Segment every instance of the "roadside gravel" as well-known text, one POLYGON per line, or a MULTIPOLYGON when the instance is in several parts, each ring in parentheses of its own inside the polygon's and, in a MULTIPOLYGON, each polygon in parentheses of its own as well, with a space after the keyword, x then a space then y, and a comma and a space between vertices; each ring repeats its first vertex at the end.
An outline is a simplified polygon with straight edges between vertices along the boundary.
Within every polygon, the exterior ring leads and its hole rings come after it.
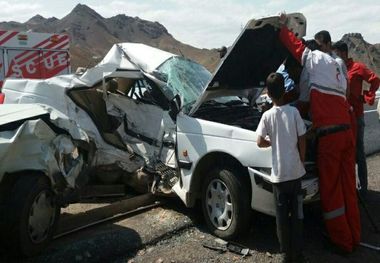
MULTIPOLYGON (((177 262, 242 262, 281 262, 275 230, 275 219, 270 217, 256 213, 249 232, 245 237, 240 237, 237 242, 250 249, 252 255, 245 258, 230 252, 226 252, 222 253, 203 247, 203 244, 213 245, 217 244, 214 236, 208 234, 199 214, 191 210, 181 212, 189 215, 192 219, 195 226, 188 228, 177 234, 169 236, 165 239, 145 247, 137 251, 133 257, 122 257, 115 261, 120 262, 136 263, 145 262, 161 263, 165 262, 172 263, 177 262)), ((325 244, 322 234, 323 230, 323 224, 320 217, 319 206, 305 207, 304 234, 304 253, 308 261, 312 263, 328 262, 339 263, 351 262, 366 263, 376 263, 380 262, 380 253, 363 247, 358 247, 355 252, 347 256, 338 255, 331 252, 325 244)), ((371 156, 367 159, 368 163, 370 192, 366 203, 377 225, 380 227, 380 154, 371 156)), ((380 234, 374 233, 373 229, 364 211, 360 205, 361 210, 362 226, 362 241, 373 245, 380 246, 380 234)))

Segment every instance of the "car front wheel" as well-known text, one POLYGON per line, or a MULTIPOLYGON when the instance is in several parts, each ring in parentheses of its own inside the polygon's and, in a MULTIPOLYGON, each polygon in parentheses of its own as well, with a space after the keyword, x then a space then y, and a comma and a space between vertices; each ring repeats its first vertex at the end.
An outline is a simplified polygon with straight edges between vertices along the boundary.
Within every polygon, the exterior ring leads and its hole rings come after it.
POLYGON ((202 192, 202 208, 206 223, 213 234, 225 239, 233 239, 243 232, 249 230, 250 218, 251 213, 250 204, 250 195, 243 177, 239 178, 239 174, 234 169, 224 168, 217 168, 211 171, 203 183, 202 192))
POLYGON ((6 228, 5 232, 7 241, 6 246, 8 246, 10 251, 19 255, 28 256, 36 255, 49 244, 56 228, 60 212, 60 209, 57 205, 55 196, 46 178, 42 176, 32 174, 23 176, 19 178, 13 187, 6 205, 6 228))

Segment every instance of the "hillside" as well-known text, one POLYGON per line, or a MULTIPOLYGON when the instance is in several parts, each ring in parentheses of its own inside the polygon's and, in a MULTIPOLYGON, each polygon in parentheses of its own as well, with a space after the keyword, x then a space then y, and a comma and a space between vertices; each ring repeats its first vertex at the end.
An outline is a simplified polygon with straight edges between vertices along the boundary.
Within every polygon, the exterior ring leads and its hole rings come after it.
POLYGON ((210 69, 214 69, 219 60, 217 50, 199 49, 182 43, 174 38, 167 30, 164 26, 157 22, 152 22, 141 19, 138 17, 131 17, 124 15, 119 15, 108 18, 103 17, 86 5, 78 4, 70 13, 61 19, 53 18, 45 18, 39 15, 34 16, 25 23, 12 22, 0 22, 0 29, 7 30, 26 31, 31 30, 36 32, 57 33, 65 33, 69 34, 71 41, 71 55, 72 69, 74 70, 79 66, 93 66, 104 56, 114 43, 125 42, 137 42, 147 44, 177 54, 181 54, 205 65, 210 69))
POLYGON ((360 61, 366 65, 380 76, 380 44, 372 45, 365 41, 360 33, 351 33, 343 35, 345 36, 341 39, 347 43, 349 50, 349 55, 355 60, 360 61))
MULTIPOLYGON (((45 18, 39 15, 36 15, 24 23, 12 22, 0 22, 0 29, 7 30, 26 31, 31 30, 36 32, 59 33, 65 33, 69 34, 71 41, 71 59, 73 71, 79 66, 94 66, 101 59, 114 43, 123 42, 137 42, 147 44, 177 54, 181 54, 194 60, 206 66, 208 69, 213 70, 219 61, 219 55, 216 49, 199 49, 183 43, 175 39, 162 24, 141 19, 138 17, 130 17, 123 14, 117 15, 106 19, 86 5, 78 4, 70 13, 61 19, 53 17, 49 18, 45 18)), ((343 40, 347 42, 349 46, 351 55, 354 59, 363 62, 380 76, 380 44, 373 45, 366 42, 360 33, 351 33, 343 36, 343 40)))

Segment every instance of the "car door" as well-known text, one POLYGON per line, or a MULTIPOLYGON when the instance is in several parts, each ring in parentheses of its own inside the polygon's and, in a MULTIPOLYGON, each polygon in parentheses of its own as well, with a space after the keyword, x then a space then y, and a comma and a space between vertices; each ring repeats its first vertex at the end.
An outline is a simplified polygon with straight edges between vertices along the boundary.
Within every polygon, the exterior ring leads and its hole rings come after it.
POLYGON ((175 125, 163 103, 162 98, 158 98, 152 87, 145 78, 141 77, 135 78, 128 77, 124 74, 116 74, 105 76, 104 83, 104 91, 107 108, 108 113, 121 119, 121 124, 118 131, 124 142, 132 148, 134 152, 144 158, 145 162, 152 167, 161 162, 175 168, 174 152, 175 138, 175 125))

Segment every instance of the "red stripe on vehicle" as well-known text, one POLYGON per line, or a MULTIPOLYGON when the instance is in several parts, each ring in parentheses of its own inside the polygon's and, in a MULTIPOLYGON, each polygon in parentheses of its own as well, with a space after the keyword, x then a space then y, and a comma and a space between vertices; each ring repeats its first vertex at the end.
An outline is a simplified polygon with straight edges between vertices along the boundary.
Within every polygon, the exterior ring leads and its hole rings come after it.
MULTIPOLYGON (((33 62, 33 67, 36 72, 28 72, 26 66, 29 64, 25 63, 22 65, 17 64, 19 69, 20 69, 24 78, 47 78, 53 76, 57 74, 64 69, 69 67, 69 54, 65 51, 50 51, 45 53, 43 57, 40 57, 41 59, 33 61, 34 60, 28 60, 28 62, 33 62), (63 53, 65 56, 63 65, 56 62, 59 60, 53 58, 53 56, 57 56, 63 53), (51 56, 53 59, 51 62, 51 68, 46 67, 46 59, 51 56)), ((12 61, 9 67, 11 69, 7 72, 6 77, 10 77, 15 73, 13 70, 13 66, 15 63, 15 61, 12 61)))
MULTIPOLYGON (((49 42, 50 38, 48 38, 46 39, 32 47, 33 48, 39 48, 46 43, 49 42)), ((14 57, 16 58, 13 59, 18 59, 30 52, 32 51, 27 50, 21 53, 14 57)))
POLYGON ((56 70, 54 69, 59 69, 63 67, 68 67, 69 63, 69 57, 67 52, 63 51, 59 52, 49 52, 50 54, 46 54, 43 59, 38 62, 36 66, 44 68, 47 72, 51 72, 56 70), (65 55, 65 64, 59 65, 54 66, 54 59, 53 61, 53 65, 51 69, 46 67, 45 63, 44 65, 45 59, 47 59, 55 55, 56 56, 60 55, 63 54, 65 55), (56 54, 52 54, 53 53, 57 53, 56 54))
MULTIPOLYGON (((46 52, 43 57, 45 58, 48 57, 51 53, 62 52, 66 52, 64 51, 44 51, 46 52)), ((55 48, 55 49, 59 49, 68 44, 69 43, 63 43, 63 44, 56 47, 55 48)))
MULTIPOLYGON (((51 48, 48 46, 52 45, 53 46, 62 42, 67 38, 68 38, 68 35, 64 35, 57 41, 59 42, 51 43, 47 46, 42 48, 49 48, 51 48)), ((50 37, 49 37, 43 41, 39 43, 32 47, 35 48, 41 48, 43 47, 42 46, 50 41, 50 37)), ((27 50, 22 53, 18 54, 14 59, 19 59, 30 52, 34 52, 33 51, 29 51, 27 50)))
POLYGON ((43 72, 42 78, 49 78, 57 75, 62 72, 69 67, 67 65, 63 66, 64 65, 57 67, 56 67, 52 70, 47 72, 43 72))
MULTIPOLYGON (((39 51, 29 51, 30 54, 21 60, 20 61, 16 61, 18 65, 22 65, 28 61, 33 60, 39 57, 39 51)), ((66 43, 63 45, 59 45, 65 40, 63 40, 58 43, 52 43, 45 47, 47 49, 59 49, 59 47, 66 45, 68 44, 66 43)))
POLYGON ((0 41, 0 45, 4 44, 6 42, 12 38, 19 33, 17 32, 11 32, 11 33, 0 41))

